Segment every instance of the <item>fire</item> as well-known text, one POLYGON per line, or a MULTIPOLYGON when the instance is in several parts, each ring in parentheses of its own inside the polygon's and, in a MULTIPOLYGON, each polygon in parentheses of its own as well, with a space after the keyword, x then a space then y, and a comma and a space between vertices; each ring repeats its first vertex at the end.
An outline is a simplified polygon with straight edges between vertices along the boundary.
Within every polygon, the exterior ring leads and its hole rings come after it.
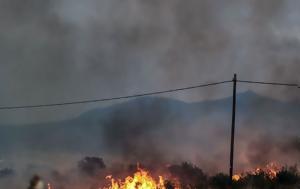
POLYGON ((261 168, 257 168, 256 170, 256 174, 258 174, 262 172, 264 172, 270 179, 274 179, 277 175, 277 174, 281 169, 282 167, 277 164, 273 162, 268 164, 265 167, 261 168))
POLYGON ((102 188, 105 189, 166 189, 164 183, 165 183, 165 179, 161 176, 158 177, 158 180, 156 180, 152 177, 151 176, 148 171, 145 170, 138 167, 137 171, 132 178, 131 176, 126 177, 124 181, 123 181, 120 179, 117 180, 115 179, 110 175, 106 177, 107 180, 108 178, 111 182, 109 187, 102 188))
POLYGON ((278 173, 282 168, 282 166, 280 166, 277 164, 273 162, 272 162, 263 167, 258 167, 254 170, 246 172, 239 174, 233 175, 232 180, 234 181, 238 181, 243 178, 247 175, 259 175, 260 173, 264 173, 267 177, 271 179, 275 179, 278 173))
POLYGON ((52 189, 51 184, 49 182, 47 185, 47 189, 52 189))
POLYGON ((235 174, 237 175, 233 175, 232 178, 233 181, 239 181, 241 179, 241 175, 235 174))

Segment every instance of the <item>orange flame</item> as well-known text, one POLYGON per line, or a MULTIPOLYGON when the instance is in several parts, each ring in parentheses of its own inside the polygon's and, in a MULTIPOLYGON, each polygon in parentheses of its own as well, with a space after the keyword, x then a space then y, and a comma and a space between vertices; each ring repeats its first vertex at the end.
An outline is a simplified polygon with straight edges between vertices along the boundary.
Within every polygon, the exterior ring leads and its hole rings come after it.
POLYGON ((274 179, 277 175, 277 173, 281 170, 282 166, 280 166, 277 164, 273 162, 270 163, 266 165, 267 166, 261 168, 259 167, 256 169, 255 174, 258 174, 263 172, 264 173, 271 179, 274 179))
POLYGON ((151 177, 151 175, 145 170, 138 167, 138 169, 136 173, 135 172, 133 177, 130 176, 126 177, 124 181, 114 179, 111 175, 106 176, 106 179, 109 179, 111 182, 109 187, 102 188, 105 189, 166 189, 164 185, 165 181, 165 179, 161 176, 160 175, 157 181, 151 177))
POLYGON ((232 180, 235 181, 239 181, 240 180, 242 176, 238 174, 236 174, 232 176, 232 180))
POLYGON ((52 189, 51 184, 49 182, 47 185, 47 189, 52 189))
POLYGON ((281 170, 282 166, 280 166, 277 164, 273 162, 272 162, 263 167, 258 167, 254 170, 246 172, 239 174, 237 174, 233 175, 232 180, 234 181, 238 181, 243 178, 247 175, 259 175, 260 173, 264 173, 267 177, 271 179, 275 179, 279 171, 281 170))

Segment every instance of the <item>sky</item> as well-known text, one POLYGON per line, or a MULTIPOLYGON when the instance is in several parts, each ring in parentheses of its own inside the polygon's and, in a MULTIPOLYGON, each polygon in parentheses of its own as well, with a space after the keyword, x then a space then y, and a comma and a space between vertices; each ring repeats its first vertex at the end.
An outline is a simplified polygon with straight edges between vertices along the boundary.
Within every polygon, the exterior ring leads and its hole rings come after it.
MULTIPOLYGON (((67 101, 127 95, 134 93, 167 89, 195 85, 202 83, 233 79, 233 73, 237 73, 240 79, 300 83, 300 24, 300 2, 296 0, 228 0, 224 1, 214 0, 191 0, 187 1, 175 0, 83 0, 29 0, 25 1, 13 0, 0 0, 0 106, 7 106, 51 103, 67 101)), ((0 111, 0 124, 21 124, 69 119, 89 109, 108 104, 97 104, 48 109, 0 111)), ((267 86, 255 87, 244 85, 239 87, 239 91, 250 89, 254 91, 281 100, 300 101, 299 89, 276 88, 267 86)), ((219 87, 179 94, 172 97, 190 101, 198 101, 214 98, 222 98, 231 94, 231 88, 226 86, 219 87)))

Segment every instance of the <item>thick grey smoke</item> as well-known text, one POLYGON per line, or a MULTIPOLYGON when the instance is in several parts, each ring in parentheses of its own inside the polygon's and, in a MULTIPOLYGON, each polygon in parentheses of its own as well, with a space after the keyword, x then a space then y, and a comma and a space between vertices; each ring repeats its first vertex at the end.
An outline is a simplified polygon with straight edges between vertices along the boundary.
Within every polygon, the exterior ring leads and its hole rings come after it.
MULTIPOLYGON (((229 0, 225 1, 213 0, 192 0, 188 1, 176 0, 84 0, 43 0, 0 0, 0 87, 0 105, 36 104, 125 95, 143 91, 151 91, 214 81, 229 80, 235 71, 241 79, 291 82, 300 83, 300 54, 299 10, 300 4, 299 0, 229 0)), ((128 161, 142 159, 153 163, 153 157, 159 157, 158 161, 168 161, 175 157, 179 160, 189 160, 197 163, 201 162, 205 169, 214 171, 227 169, 227 160, 222 158, 228 151, 228 128, 221 127, 230 122, 230 109, 223 112, 208 106, 205 110, 209 117, 203 117, 192 124, 190 115, 183 112, 172 112, 178 108, 170 106, 168 118, 163 107, 155 107, 155 104, 145 112, 144 106, 133 109, 132 113, 120 115, 118 111, 100 122, 92 122, 97 126, 110 126, 98 133, 80 128, 65 135, 65 130, 56 128, 59 132, 37 131, 36 127, 31 127, 19 144, 9 144, 10 153, 21 147, 24 149, 33 148, 38 151, 44 147, 41 138, 50 146, 72 149, 81 149, 93 155, 91 151, 105 146, 110 153, 128 161), (36 132, 32 136, 37 136, 38 142, 29 134, 32 130, 36 132), (101 146, 96 142, 101 134, 101 146), (176 118, 184 115, 188 117, 180 120, 176 118), (151 146, 151 151, 144 150, 146 146, 151 146), (206 141, 214 139, 213 145, 206 141), (192 153, 199 148, 198 154, 192 153), (87 133, 93 136, 87 139, 87 133)), ((237 134, 237 139, 250 138, 245 142, 237 142, 237 157, 240 169, 252 164, 262 164, 273 157, 280 157, 284 153, 290 153, 299 158, 299 144, 291 136, 295 137, 300 132, 296 129, 299 106, 293 106, 292 111, 280 112, 282 106, 270 107, 260 111, 261 101, 254 101, 250 106, 258 108, 251 111, 246 109, 243 113, 244 117, 237 123, 242 126, 237 134), (294 115, 283 119, 270 118, 266 112, 271 112, 275 115, 294 115), (279 133, 292 140, 281 140, 279 133), (260 129, 266 126, 273 129, 260 129), (288 129, 281 129, 283 125, 288 129), (264 153, 264 157, 259 156, 264 153)), ((13 111, 0 111, 1 126, 7 123, 24 123, 53 121, 75 117, 86 110, 99 104, 66 108, 13 111)), ((282 100, 292 100, 299 103, 299 89, 275 88, 270 86, 256 87, 241 84, 238 89, 242 91, 249 88, 259 93, 282 100)), ((229 96, 231 92, 230 86, 220 86, 174 96, 189 102, 229 96)), ((42 155, 36 152, 38 160, 40 156, 53 161, 47 163, 65 165, 67 155, 60 151, 60 156, 47 154, 42 155)), ((77 125, 76 118, 74 122, 63 122, 58 125, 77 125)), ((51 127, 57 123, 34 125, 51 127)), ((81 154, 72 155, 71 160, 75 161, 81 154)), ((18 131, 14 131, 15 140, 19 139, 18 131)), ((282 162, 286 162, 286 156, 282 156, 282 162)), ((31 156, 22 152, 25 157, 31 156)), ((19 160, 19 156, 12 159, 19 160)))
MULTIPOLYGON (((169 0, 165 1, 153 0, 105 0, 101 1, 91 0, 82 1, 76 0, 48 1, 42 2, 35 0, 23 2, 16 0, 0 0, 1 27, 0 66, 1 104, 6 105, 54 102, 76 99, 115 96, 137 92, 170 88, 217 80, 231 79, 233 72, 237 72, 242 79, 268 80, 292 82, 299 82, 299 24, 299 2, 295 0, 282 1, 278 0, 248 0, 244 1, 232 0, 222 1, 212 0, 192 1, 169 0)), ((62 119, 78 114, 84 107, 77 106, 71 110, 59 109, 55 111, 44 111, 0 112, 4 122, 29 122, 62 119)), ((255 87, 256 91, 281 98, 299 98, 298 90, 268 87, 255 87)), ((224 87, 219 87, 197 93, 179 94, 187 100, 195 100, 229 95, 224 91, 224 87)), ((250 87, 243 84, 242 89, 250 87)))

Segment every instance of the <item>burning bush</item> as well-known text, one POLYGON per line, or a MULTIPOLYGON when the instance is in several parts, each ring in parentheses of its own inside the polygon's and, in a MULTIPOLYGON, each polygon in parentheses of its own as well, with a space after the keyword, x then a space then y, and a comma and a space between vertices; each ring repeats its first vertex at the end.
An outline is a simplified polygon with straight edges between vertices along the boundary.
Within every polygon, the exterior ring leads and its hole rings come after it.
POLYGON ((243 185, 250 186, 254 189, 265 189, 274 188, 272 187, 274 183, 268 176, 267 173, 266 173, 262 171, 256 174, 248 174, 245 178, 240 180, 240 183, 243 183, 243 185))
MULTIPOLYGON (((138 167, 129 166, 129 169, 124 169, 124 165, 119 168, 113 166, 108 169, 107 170, 102 158, 92 157, 85 157, 83 160, 79 161, 78 166, 81 172, 82 173, 87 175, 90 177, 80 177, 84 179, 75 184, 82 183, 79 188, 93 186, 89 188, 102 189, 129 189, 133 188, 138 189, 225 189, 228 187, 229 179, 228 175, 221 173, 211 176, 209 176, 198 167, 192 164, 186 162, 165 167, 166 168, 160 167, 156 169, 152 167, 151 169, 141 168, 138 163, 138 167), (105 177, 107 173, 111 175, 105 177)), ((300 179, 298 170, 296 166, 287 168, 288 167, 283 167, 279 168, 276 164, 269 164, 264 167, 254 169, 254 170, 238 174, 233 178, 233 185, 232 189, 300 189, 300 179)), ((55 173, 52 177, 53 185, 55 189, 64 188, 66 189, 71 188, 74 180, 70 178, 70 183, 66 181, 65 177, 59 173, 55 173)), ((29 189, 37 188, 39 182, 42 187, 43 182, 36 176, 31 180, 29 189)))
POLYGON ((105 187, 104 189, 134 189, 132 188, 139 189, 165 189, 165 181, 163 177, 161 176, 160 175, 156 181, 151 175, 150 175, 148 171, 145 170, 138 167, 136 172, 133 177, 130 176, 126 177, 124 181, 121 181, 121 179, 116 180, 110 175, 106 177, 106 178, 110 180, 111 183, 109 187, 105 187))
POLYGON ((296 166, 292 167, 288 167, 290 168, 282 167, 282 168, 278 170, 262 168, 258 169, 258 168, 253 172, 249 172, 245 175, 240 177, 240 179, 234 181, 234 188, 239 189, 245 188, 262 189, 294 189, 299 188, 300 180, 299 174, 296 166))

